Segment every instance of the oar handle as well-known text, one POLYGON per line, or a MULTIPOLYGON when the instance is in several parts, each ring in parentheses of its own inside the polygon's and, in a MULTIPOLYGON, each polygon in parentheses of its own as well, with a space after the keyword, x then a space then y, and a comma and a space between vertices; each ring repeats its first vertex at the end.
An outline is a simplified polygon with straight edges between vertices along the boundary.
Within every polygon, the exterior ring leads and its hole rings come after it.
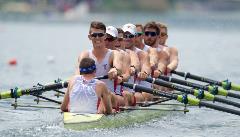
POLYGON ((108 75, 102 75, 104 76, 95 77, 95 79, 101 80, 102 79, 108 79, 108 75))

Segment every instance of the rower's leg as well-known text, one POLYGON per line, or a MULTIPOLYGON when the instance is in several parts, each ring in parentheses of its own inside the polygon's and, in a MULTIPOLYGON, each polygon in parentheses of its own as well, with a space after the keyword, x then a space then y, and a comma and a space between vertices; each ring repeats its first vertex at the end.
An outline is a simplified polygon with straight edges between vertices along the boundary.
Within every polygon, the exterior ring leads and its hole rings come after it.
POLYGON ((142 92, 143 98, 144 96, 144 101, 153 101, 153 95, 145 92, 142 92))
POLYGON ((133 94, 126 90, 125 90, 122 92, 125 104, 125 106, 132 106, 133 102, 132 100, 133 96, 133 94))
POLYGON ((144 95, 143 97, 142 93, 138 92, 135 92, 134 95, 136 99, 136 102, 144 102, 144 95))

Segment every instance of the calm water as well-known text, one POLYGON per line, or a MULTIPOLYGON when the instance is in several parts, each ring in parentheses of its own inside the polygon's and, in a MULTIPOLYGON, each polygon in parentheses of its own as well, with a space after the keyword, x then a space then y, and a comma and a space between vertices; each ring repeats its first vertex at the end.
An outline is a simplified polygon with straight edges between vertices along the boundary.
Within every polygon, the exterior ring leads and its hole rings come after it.
MULTIPOLYGON (((89 22, 85 20, 85 23, 51 23, 21 22, 0 22, 0 91, 16 87, 26 88, 41 83, 46 83, 58 78, 66 78, 73 74, 78 55, 82 50, 90 48, 91 44, 87 37, 89 22), (8 62, 11 58, 15 58, 19 61, 17 66, 9 66, 8 62)), ((182 113, 169 113, 169 115, 159 119, 155 119, 146 123, 133 125, 116 129, 86 131, 82 132, 70 131, 63 128, 62 117, 60 110, 52 109, 26 108, 19 108, 15 110, 10 106, 12 99, 0 100, 0 132, 1 136, 96 136, 100 137, 105 136, 117 136, 132 137, 141 136, 145 137, 152 136, 232 136, 236 137, 240 135, 240 117, 233 115, 203 108, 190 108, 190 112, 186 116, 182 113)), ((240 27, 238 26, 240 18, 238 14, 228 15, 229 14, 207 16, 204 14, 195 14, 191 16, 180 16, 176 15, 170 16, 167 15, 159 16, 152 14, 144 16, 136 15, 128 15, 125 19, 123 14, 117 17, 108 15, 99 15, 98 18, 104 17, 105 21, 108 25, 112 24, 121 25, 128 22, 137 22, 144 23, 150 20, 162 20, 169 24, 169 45, 175 45, 179 50, 180 65, 178 70, 187 71, 219 80, 223 80, 228 78, 236 83, 240 83, 239 77, 240 73, 239 68, 240 56, 239 52, 240 48, 240 27)), ((33 104, 33 97, 25 96, 19 99, 19 103, 33 104)), ((57 105, 50 103, 41 103, 42 105, 51 106, 57 105)), ((49 92, 49 96, 53 96, 53 93, 49 92)))

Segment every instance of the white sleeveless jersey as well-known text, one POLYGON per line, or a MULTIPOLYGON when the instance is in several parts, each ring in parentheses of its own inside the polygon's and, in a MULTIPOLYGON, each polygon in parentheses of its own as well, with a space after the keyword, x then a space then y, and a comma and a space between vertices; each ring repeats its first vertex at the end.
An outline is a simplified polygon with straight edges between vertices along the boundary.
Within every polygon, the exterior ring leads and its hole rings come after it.
MULTIPOLYGON (((92 50, 89 51, 89 57, 93 59, 95 61, 96 67, 96 77, 106 75, 108 75, 108 73, 111 67, 109 63, 109 60, 111 55, 113 51, 109 49, 108 50, 108 51, 105 56, 103 60, 101 61, 103 62, 98 62, 97 58, 93 55, 92 50)), ((103 79, 100 81, 102 81, 107 85, 108 89, 112 92, 114 92, 114 86, 114 82, 108 79, 103 79)), ((115 92, 118 94, 120 94, 121 88, 118 84, 116 91, 115 92)))
POLYGON ((95 79, 93 79, 88 81, 83 78, 83 76, 77 76, 74 81, 74 82, 71 93, 70 92, 69 99, 70 99, 69 104, 69 110, 70 112, 79 113, 89 113, 96 114, 98 111, 98 98, 96 92, 96 84, 97 80, 95 79))

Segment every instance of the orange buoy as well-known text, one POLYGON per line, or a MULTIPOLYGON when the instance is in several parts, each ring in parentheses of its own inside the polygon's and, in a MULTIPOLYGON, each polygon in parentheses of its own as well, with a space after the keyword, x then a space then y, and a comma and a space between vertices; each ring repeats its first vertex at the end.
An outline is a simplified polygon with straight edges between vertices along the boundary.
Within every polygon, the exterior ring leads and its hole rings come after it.
POLYGON ((14 66, 12 65, 17 65, 17 61, 14 57, 14 59, 10 59, 8 63, 8 64, 14 66))

